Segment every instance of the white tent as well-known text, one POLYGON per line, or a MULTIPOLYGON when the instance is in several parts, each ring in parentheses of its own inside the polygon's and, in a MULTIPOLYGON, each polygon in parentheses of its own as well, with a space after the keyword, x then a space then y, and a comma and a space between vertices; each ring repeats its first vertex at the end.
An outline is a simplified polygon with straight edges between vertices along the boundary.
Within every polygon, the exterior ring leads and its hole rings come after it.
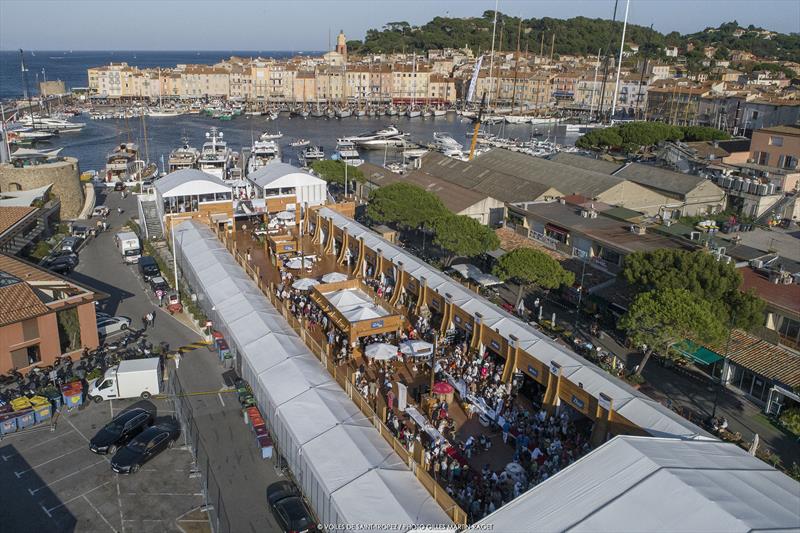
POLYGON ((669 532, 702 533, 710 532, 795 531, 800 530, 800 484, 762 461, 751 456, 736 445, 708 439, 685 439, 618 436, 477 523, 475 528, 513 533, 534 531, 541 532, 572 531, 595 532, 669 532))
POLYGON ((295 213, 293 213, 289 211, 281 211, 275 215, 276 218, 280 220, 285 220, 283 221, 295 219, 296 217, 295 213))
POLYGON ((313 267, 314 261, 309 258, 303 258, 301 263, 301 258, 297 257, 290 260, 286 263, 286 267, 290 269, 297 270, 304 268, 308 269, 313 267))
POLYGON ((262 197, 278 196, 292 194, 296 196, 297 200, 301 205, 306 203, 310 206, 322 205, 325 201, 327 190, 327 182, 301 169, 285 163, 275 162, 260 168, 247 177, 254 184, 262 197))
POLYGON ((227 184, 217 177, 197 169, 183 169, 171 173, 155 181, 154 186, 158 194, 162 198, 189 196, 212 195, 216 193, 231 193, 231 186, 227 184))
MULTIPOLYGON (((362 516, 362 496, 358 493, 338 493, 358 481, 359 491, 387 494, 386 484, 379 478, 368 477, 365 473, 370 469, 399 462, 399 458, 311 353, 283 318, 242 270, 208 227, 196 221, 186 221, 176 228, 178 254, 183 277, 197 295, 198 301, 218 331, 224 335, 237 359, 241 375, 250 383, 279 451, 287 460, 313 510, 321 518, 326 515, 333 522, 390 524, 397 517, 417 516, 423 524, 452 523, 406 466, 400 465, 406 475, 391 489, 397 493, 417 496, 383 500, 379 507, 384 516, 376 516, 376 510, 362 516)), ((410 525, 415 520, 404 520, 410 525)))
POLYGON ((366 346, 364 353, 366 357, 377 360, 389 360, 396 357, 398 348, 392 344, 384 343, 373 343, 366 346))
POLYGON ((402 353, 414 357, 430 357, 433 353, 434 344, 420 340, 408 340, 400 343, 400 349, 402 353))
POLYGON ((333 283, 343 281, 349 279, 348 275, 343 273, 337 272, 330 272, 322 276, 322 283, 333 283))
POLYGON ((302 278, 295 281, 292 285, 292 287, 299 290, 306 291, 310 289, 314 286, 320 284, 320 282, 312 278, 302 278))

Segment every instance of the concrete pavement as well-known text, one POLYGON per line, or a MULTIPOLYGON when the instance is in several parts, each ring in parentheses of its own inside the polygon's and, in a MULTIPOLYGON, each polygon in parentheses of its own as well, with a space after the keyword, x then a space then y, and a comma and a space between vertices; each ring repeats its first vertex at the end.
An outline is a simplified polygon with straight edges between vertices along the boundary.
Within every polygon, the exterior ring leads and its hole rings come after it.
MULTIPOLYGON (((277 531, 278 527, 266 504, 266 487, 271 483, 282 479, 273 466, 273 460, 262 460, 253 433, 244 423, 236 394, 217 393, 222 389, 230 387, 230 374, 225 376, 216 354, 205 346, 182 354, 177 373, 184 391, 193 393, 204 392, 184 399, 190 403, 204 457, 198 456, 198 465, 203 469, 210 466, 211 474, 205 471, 210 493, 215 499, 218 493, 222 503, 217 511, 221 515, 220 530, 237 532, 277 531)), ((121 230, 128 220, 137 216, 136 198, 132 194, 123 200, 118 192, 109 191, 98 197, 97 205, 104 204, 113 212, 107 219, 109 229, 87 244, 80 254, 80 263, 72 277, 110 295, 98 306, 103 312, 131 317, 134 328, 142 327, 141 317, 148 312, 156 311, 155 325, 147 330, 148 339, 155 345, 163 341, 168 342, 171 350, 203 340, 193 328, 159 308, 150 288, 142 280, 135 265, 125 265, 114 243, 114 234, 121 230), (121 216, 116 213, 117 206, 125 210, 121 216)))

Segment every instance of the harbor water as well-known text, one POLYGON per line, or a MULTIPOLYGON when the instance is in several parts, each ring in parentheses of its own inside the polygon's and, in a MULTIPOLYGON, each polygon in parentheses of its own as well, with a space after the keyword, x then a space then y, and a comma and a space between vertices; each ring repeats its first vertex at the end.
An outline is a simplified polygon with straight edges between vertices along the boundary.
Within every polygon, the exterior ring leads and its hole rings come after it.
MULTIPOLYGON (((142 159, 145 158, 144 133, 146 129, 149 160, 161 166, 161 156, 167 162, 170 151, 180 146, 184 137, 190 145, 199 149, 205 141, 205 134, 212 127, 217 127, 232 150, 239 152, 248 147, 265 131, 282 133, 283 137, 278 140, 284 162, 298 165, 299 148, 289 147, 290 143, 297 138, 305 138, 315 145, 323 147, 327 159, 334 153, 337 138, 380 129, 392 124, 410 135, 409 140, 425 145, 433 141, 433 132, 447 132, 468 150, 470 140, 466 134, 472 132, 474 123, 453 113, 440 117, 419 118, 395 117, 330 119, 309 117, 305 119, 282 113, 275 121, 269 121, 263 116, 239 116, 230 121, 222 121, 203 115, 191 114, 169 117, 150 117, 140 118, 91 120, 86 113, 70 119, 87 125, 81 132, 64 133, 48 142, 36 144, 39 149, 63 147, 61 155, 77 157, 82 170, 103 170, 107 155, 118 144, 130 141, 139 143, 142 159)), ((533 132, 541 134, 540 139, 550 138, 561 144, 572 144, 575 138, 565 137, 564 127, 498 124, 484 127, 485 131, 506 137, 527 140, 533 132)), ((380 165, 402 160, 402 153, 390 150, 360 150, 363 159, 380 165)))

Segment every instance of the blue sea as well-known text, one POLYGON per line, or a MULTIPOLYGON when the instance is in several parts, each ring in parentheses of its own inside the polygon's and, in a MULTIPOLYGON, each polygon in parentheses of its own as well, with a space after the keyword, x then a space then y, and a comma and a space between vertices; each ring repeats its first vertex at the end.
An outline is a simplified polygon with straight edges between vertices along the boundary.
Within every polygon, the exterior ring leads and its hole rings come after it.
MULTIPOLYGON (((213 64, 232 56, 284 58, 293 56, 301 53, 305 55, 317 55, 322 52, 268 51, 92 51, 40 51, 24 51, 24 59, 27 70, 27 86, 32 95, 37 93, 37 80, 64 80, 67 89, 88 86, 87 71, 90 67, 122 62, 142 68, 173 67, 178 64, 213 64)), ((20 51, 0 51, 0 100, 20 98, 23 94, 20 58, 20 51)))

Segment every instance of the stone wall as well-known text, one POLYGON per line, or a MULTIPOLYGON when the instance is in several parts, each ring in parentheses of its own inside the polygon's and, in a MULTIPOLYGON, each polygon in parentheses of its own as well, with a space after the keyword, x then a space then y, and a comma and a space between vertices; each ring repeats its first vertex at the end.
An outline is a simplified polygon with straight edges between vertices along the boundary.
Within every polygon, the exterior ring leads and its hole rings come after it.
POLYGON ((8 163, 0 165, 0 192, 35 189, 52 184, 51 192, 61 200, 61 218, 70 219, 78 216, 84 204, 84 195, 80 180, 80 172, 77 158, 65 157, 62 161, 18 168, 8 163))

